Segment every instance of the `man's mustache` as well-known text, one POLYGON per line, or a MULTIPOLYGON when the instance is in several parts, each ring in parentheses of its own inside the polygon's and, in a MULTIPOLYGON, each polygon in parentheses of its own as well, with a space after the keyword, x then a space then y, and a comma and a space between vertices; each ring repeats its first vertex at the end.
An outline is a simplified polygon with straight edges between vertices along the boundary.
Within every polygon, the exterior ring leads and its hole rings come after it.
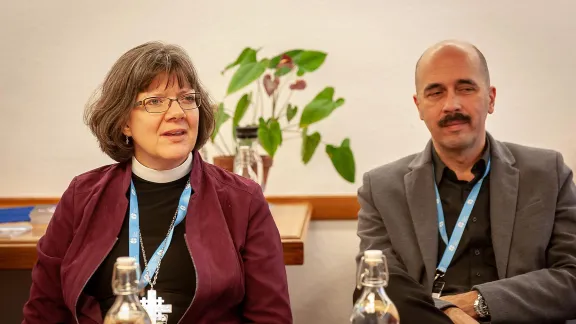
POLYGON ((439 127, 446 127, 448 123, 456 121, 462 121, 468 123, 471 121, 470 117, 461 113, 453 113, 455 114, 447 115, 438 122, 439 127))

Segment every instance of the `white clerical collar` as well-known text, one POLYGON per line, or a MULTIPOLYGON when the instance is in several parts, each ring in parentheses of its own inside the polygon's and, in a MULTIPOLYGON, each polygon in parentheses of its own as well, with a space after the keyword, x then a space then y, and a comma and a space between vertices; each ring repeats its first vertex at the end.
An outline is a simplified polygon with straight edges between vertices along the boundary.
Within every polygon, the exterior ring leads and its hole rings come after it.
POLYGON ((182 178, 191 171, 193 158, 191 152, 187 158, 182 164, 175 168, 168 170, 155 170, 147 167, 143 165, 134 157, 132 157, 132 172, 137 176, 145 180, 156 183, 166 183, 174 181, 182 178))

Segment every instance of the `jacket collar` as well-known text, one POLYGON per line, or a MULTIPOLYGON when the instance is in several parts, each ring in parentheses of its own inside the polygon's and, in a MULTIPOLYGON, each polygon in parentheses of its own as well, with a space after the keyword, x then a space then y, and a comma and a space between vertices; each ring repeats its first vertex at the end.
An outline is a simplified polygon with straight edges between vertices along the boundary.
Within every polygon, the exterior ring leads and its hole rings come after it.
MULTIPOLYGON (((485 171, 487 165, 490 158, 491 152, 490 142, 487 138, 485 144, 481 158, 475 163, 472 169, 472 173, 475 175, 475 179, 471 182, 477 182, 481 178, 485 171)), ((447 173, 445 172, 449 172, 453 173, 440 158, 434 146, 432 144, 432 158, 434 170, 436 184, 439 185, 443 178, 447 173)))
MULTIPOLYGON (((494 139, 494 137, 488 132, 486 132, 487 143, 489 141, 490 148, 489 152, 492 157, 499 160, 503 163, 511 166, 515 164, 516 161, 513 155, 507 147, 506 145, 494 139)), ((433 145, 432 140, 429 140, 424 150, 416 155, 414 159, 410 162, 409 167, 412 170, 420 168, 424 166, 433 162, 432 153, 433 149, 433 145)))

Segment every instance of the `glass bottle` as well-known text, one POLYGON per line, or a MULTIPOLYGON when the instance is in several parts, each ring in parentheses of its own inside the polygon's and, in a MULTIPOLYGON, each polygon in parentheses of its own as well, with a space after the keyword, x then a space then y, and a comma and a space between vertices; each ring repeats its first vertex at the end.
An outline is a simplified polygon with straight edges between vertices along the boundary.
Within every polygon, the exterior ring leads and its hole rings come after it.
POLYGON ((118 257, 113 272, 112 286, 114 294, 118 297, 107 313, 104 319, 104 324, 151 324, 152 322, 146 311, 141 304, 138 297, 139 287, 139 267, 134 258, 128 257, 118 257))
POLYGON ((237 152, 234 159, 234 173, 250 179, 254 181, 263 187, 264 183, 263 182, 264 173, 263 168, 263 162, 258 152, 258 126, 250 126, 248 127, 237 127, 236 130, 237 152))
POLYGON ((399 324, 400 320, 398 312, 395 306, 386 293, 384 288, 387 286, 389 275, 385 255, 379 250, 366 250, 361 260, 358 268, 357 277, 357 289, 363 288, 361 295, 354 305, 351 317, 350 322, 354 324, 399 324))

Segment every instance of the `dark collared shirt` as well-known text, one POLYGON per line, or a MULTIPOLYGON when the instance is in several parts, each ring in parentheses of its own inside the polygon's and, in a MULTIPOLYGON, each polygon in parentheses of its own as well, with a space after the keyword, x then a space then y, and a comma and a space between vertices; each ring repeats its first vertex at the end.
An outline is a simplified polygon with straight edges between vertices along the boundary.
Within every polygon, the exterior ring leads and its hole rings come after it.
MULTIPOLYGON (((497 270, 491 237, 490 218, 490 203, 489 194, 490 172, 484 180, 460 242, 450 265, 444 277, 445 285, 442 295, 457 294, 467 292, 475 285, 487 282, 498 280, 497 270)), ((434 149, 432 154, 435 167, 434 172, 442 204, 448 238, 450 238, 464 204, 473 187, 482 177, 485 171, 490 154, 490 145, 487 139, 483 157, 471 168, 475 178, 470 182, 458 180, 456 174, 442 162, 434 149)), ((447 246, 438 232, 439 242, 437 263, 439 263, 447 246)))
MULTIPOLYGON (((132 178, 138 197, 138 204, 140 215, 140 228, 147 260, 148 261, 161 243, 165 239, 175 211, 178 207, 181 194, 190 176, 188 174, 180 179, 166 183, 153 183, 132 174, 132 178)), ((164 298, 164 304, 172 305, 172 311, 168 316, 169 320, 175 323, 179 321, 189 306, 193 298, 196 287, 196 271, 185 240, 185 220, 175 226, 171 243, 163 258, 159 268, 157 280, 155 287, 159 297, 164 298)), ((117 242, 87 284, 85 291, 99 302, 103 319, 116 300, 111 285, 114 267, 117 257, 129 255, 129 209, 127 209, 123 224, 117 242)), ((144 270, 144 256, 140 251, 140 271, 144 270)), ((130 199, 129 191, 125 195, 130 199)), ((151 285, 147 285, 146 290, 150 289, 151 285)))

